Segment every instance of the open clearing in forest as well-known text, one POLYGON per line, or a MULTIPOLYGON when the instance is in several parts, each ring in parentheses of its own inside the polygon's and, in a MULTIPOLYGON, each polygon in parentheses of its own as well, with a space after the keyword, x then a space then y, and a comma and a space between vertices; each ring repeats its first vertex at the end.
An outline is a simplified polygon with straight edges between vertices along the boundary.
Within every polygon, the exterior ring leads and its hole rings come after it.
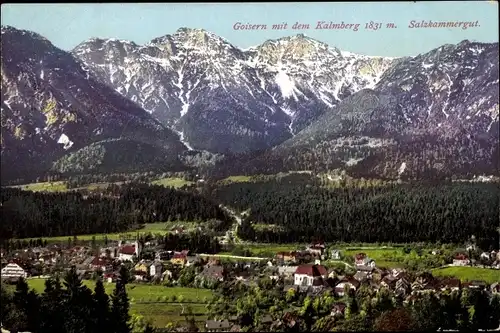
MULTIPOLYGON (((111 184, 121 185, 124 182, 117 182, 115 183, 111 182, 93 183, 81 186, 81 187, 68 189, 66 181, 56 181, 52 182, 42 182, 11 186, 12 187, 19 188, 23 190, 41 192, 39 191, 54 192, 62 192, 74 190, 83 190, 94 191, 98 189, 105 189, 111 184)), ((163 178, 152 181, 151 184, 155 185, 159 185, 167 187, 180 188, 186 185, 191 185, 195 183, 179 177, 166 177, 168 178, 163 178)))
MULTIPOLYGON (((126 232, 113 233, 107 234, 102 233, 98 234, 77 235, 77 240, 90 241, 94 236, 97 241, 103 241, 106 235, 108 240, 112 240, 129 239, 133 238, 138 234, 143 234, 148 233, 165 235, 170 232, 172 228, 182 226, 188 232, 204 222, 176 221, 171 221, 167 222, 150 223, 144 224, 144 228, 139 229, 126 232)), ((72 241, 74 236, 68 235, 64 236, 44 237, 41 238, 49 243, 60 242, 66 242, 70 237, 72 241)), ((39 238, 27 238, 26 240, 39 238)))
POLYGON ((230 176, 219 181, 219 183, 223 184, 238 183, 245 182, 249 182, 253 179, 252 178, 251 176, 237 175, 235 176, 230 176))
MULTIPOLYGON (((175 323, 180 321, 184 321, 183 308, 185 312, 190 308, 197 322, 201 325, 207 318, 207 311, 206 304, 212 299, 213 295, 212 291, 207 289, 188 288, 178 287, 167 287, 159 285, 139 284, 127 284, 127 291, 131 304, 131 313, 142 315, 146 320, 151 322, 153 326, 161 328, 165 327, 170 322, 175 323), (174 294, 178 299, 182 295, 182 302, 176 301, 172 302, 171 298, 174 294)), ((32 278, 27 280, 30 287, 34 289, 39 293, 43 293, 44 287, 45 279, 32 278)), ((104 283, 107 295, 111 295, 115 286, 113 283, 104 283)), ((89 280, 84 280, 83 283, 88 287, 93 290, 96 282, 89 280)))
POLYGON ((68 190, 67 186, 65 181, 56 181, 54 182, 45 182, 33 183, 22 185, 11 186, 9 187, 15 188, 19 188, 23 190, 30 191, 41 192, 39 191, 54 192, 63 192, 68 190))
POLYGON ((450 276, 458 278, 462 281, 482 280, 490 284, 497 282, 500 282, 500 270, 476 267, 462 267, 457 266, 451 267, 439 268, 432 270, 432 274, 436 276, 450 276))
POLYGON ((176 177, 170 177, 168 178, 163 178, 156 180, 152 181, 151 184, 156 185, 160 185, 166 187, 180 188, 186 185, 189 186, 193 184, 194 184, 194 182, 186 180, 182 178, 176 177))
POLYGON ((56 181, 52 182, 43 182, 33 183, 21 185, 8 186, 14 188, 19 188, 23 190, 29 191, 40 192, 62 192, 83 190, 94 191, 98 189, 103 189, 107 188, 110 184, 114 184, 118 185, 123 184, 123 182, 109 183, 110 182, 94 183, 89 184, 76 188, 67 188, 67 181, 56 181))

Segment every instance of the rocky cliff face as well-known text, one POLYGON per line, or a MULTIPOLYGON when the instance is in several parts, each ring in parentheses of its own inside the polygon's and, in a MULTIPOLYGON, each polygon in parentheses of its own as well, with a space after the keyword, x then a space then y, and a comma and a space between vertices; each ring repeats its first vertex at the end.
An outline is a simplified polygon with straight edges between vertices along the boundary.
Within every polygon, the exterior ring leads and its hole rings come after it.
POLYGON ((337 104, 340 100, 365 87, 374 87, 383 72, 395 61, 391 59, 360 56, 340 51, 316 40, 300 35, 267 42, 257 47, 242 51, 222 38, 201 29, 180 28, 175 34, 157 38, 142 46, 126 41, 94 39, 82 43, 73 50, 73 54, 82 60, 101 81, 111 86, 124 96, 136 102, 163 123, 175 129, 190 147, 216 152, 242 152, 272 147, 291 137, 319 116, 337 104))
POLYGON ((70 54, 55 47, 47 40, 38 34, 9 27, 1 27, 1 40, 1 104, 2 126, 1 138, 2 156, 2 177, 12 178, 19 177, 49 169, 53 161, 71 151, 84 147, 90 143, 113 138, 126 138, 149 144, 160 146, 176 155, 187 149, 179 140, 177 135, 153 118, 138 105, 125 98, 93 76, 87 68, 70 54))
POLYGON ((420 177, 430 174, 453 175, 498 174, 499 100, 498 43, 485 44, 464 41, 456 45, 446 45, 416 57, 403 59, 386 71, 373 89, 365 89, 354 94, 345 99, 331 111, 325 114, 293 138, 276 148, 274 153, 289 159, 295 149, 308 151, 310 162, 321 167, 335 166, 349 168, 356 172, 368 172, 374 175, 420 177))

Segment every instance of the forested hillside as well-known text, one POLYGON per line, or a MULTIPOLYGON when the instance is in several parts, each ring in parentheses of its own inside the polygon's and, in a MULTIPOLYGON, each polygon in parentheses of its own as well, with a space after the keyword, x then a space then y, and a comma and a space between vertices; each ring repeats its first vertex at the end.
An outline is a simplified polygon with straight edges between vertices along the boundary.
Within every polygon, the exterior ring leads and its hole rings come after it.
POLYGON ((59 173, 63 175, 101 173, 105 174, 126 172, 127 173, 153 171, 160 172, 182 170, 186 169, 179 160, 175 154, 171 154, 168 150, 158 146, 126 139, 111 139, 93 143, 72 153, 67 154, 58 160, 53 164, 52 171, 59 173))
POLYGON ((496 184, 445 184, 441 185, 389 184, 382 186, 344 186, 336 188, 328 188, 306 182, 305 175, 294 181, 286 178, 269 182, 253 182, 226 185, 213 191, 213 195, 219 200, 240 210, 251 210, 239 230, 239 236, 244 239, 262 242, 297 242, 308 241, 313 237, 320 237, 326 241, 365 242, 413 242, 417 241, 440 242, 463 242, 473 234, 480 240, 482 249, 498 244, 499 209, 500 189, 496 184))
POLYGON ((223 221, 223 225, 231 224, 231 219, 219 208, 217 204, 201 196, 160 186, 140 185, 133 184, 121 187, 110 187, 111 192, 104 195, 92 195, 87 197, 78 192, 50 193, 39 193, 10 188, 3 188, 1 194, 1 205, 2 222, 0 228, 1 239, 12 238, 39 237, 118 232, 126 230, 144 223, 173 220, 198 221, 217 219, 223 221))

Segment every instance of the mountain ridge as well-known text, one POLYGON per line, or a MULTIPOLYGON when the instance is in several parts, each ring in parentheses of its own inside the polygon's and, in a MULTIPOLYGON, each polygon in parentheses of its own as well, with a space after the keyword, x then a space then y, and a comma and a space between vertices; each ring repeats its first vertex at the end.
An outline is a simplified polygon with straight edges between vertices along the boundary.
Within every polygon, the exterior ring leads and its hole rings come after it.
POLYGON ((162 122, 180 132, 195 149, 204 149, 214 152, 241 152, 272 147, 298 132, 318 116, 336 104, 342 95, 348 95, 362 87, 375 84, 376 80, 370 74, 358 77, 353 71, 374 71, 376 77, 394 60, 386 61, 381 58, 357 56, 350 53, 342 55, 338 49, 328 47, 325 43, 301 35, 266 41, 256 48, 243 51, 225 39, 203 29, 180 28, 174 34, 158 37, 143 45, 117 40, 92 40, 81 43, 72 51, 105 82, 127 97, 137 102, 162 122), (300 76, 300 72, 316 65, 313 61, 297 62, 297 53, 312 54, 308 51, 315 51, 315 61, 325 56, 336 66, 329 70, 314 69, 315 77, 300 76), (212 111, 213 123, 206 126, 199 125, 201 117, 206 124, 207 109, 212 111), (221 146, 221 140, 243 141, 243 145, 221 146), (343 71, 350 75, 342 80, 335 76, 335 71, 343 71), (213 110, 230 120, 229 124, 213 114, 213 110), (218 138, 212 141, 202 133, 211 132, 218 138), (219 134, 221 122, 228 128, 219 134), (343 58, 340 64, 335 58, 343 58), (363 67, 370 66, 372 61, 375 68, 363 67), (215 105, 209 101, 218 100, 215 105), (222 103, 225 110, 219 110, 222 103), (193 64, 194 59, 198 65, 193 64))
POLYGON ((2 55, 2 93, 1 107, 2 115, 2 175, 19 176, 18 171, 24 170, 27 174, 50 169, 51 163, 69 151, 79 149, 93 142, 111 138, 127 138, 155 145, 159 145, 168 150, 180 152, 186 149, 175 133, 161 124, 135 103, 125 98, 92 76, 83 64, 69 53, 57 48, 39 34, 10 27, 2 27, 2 55))
MULTIPOLYGON (((393 178, 462 175, 470 175, 474 168, 490 174, 498 173, 498 60, 498 43, 482 43, 465 40, 457 44, 447 44, 413 57, 378 57, 353 54, 301 34, 274 39, 244 50, 237 47, 224 38, 202 29, 180 28, 173 34, 157 37, 143 45, 126 40, 94 38, 82 42, 69 53, 61 51, 78 65, 66 63, 54 69, 46 64, 61 62, 60 57, 45 56, 33 62, 30 46, 17 51, 23 61, 7 58, 9 73, 2 63, 2 116, 21 90, 16 79, 31 85, 41 82, 44 93, 24 99, 24 109, 31 103, 37 110, 32 118, 70 124, 76 121, 66 106, 79 103, 69 81, 76 76, 92 91, 93 100, 84 98, 86 105, 105 105, 115 121, 107 121, 107 136, 74 144, 71 133, 44 131, 41 135, 49 135, 54 150, 59 151, 83 149, 87 144, 121 138, 129 122, 141 129, 138 137, 130 132, 124 140, 148 137, 143 149, 165 155, 164 146, 159 150, 146 145, 168 145, 177 159, 188 150, 194 153, 186 155, 191 164, 198 165, 193 156, 218 156, 213 161, 220 163, 220 155, 256 154, 260 156, 240 168, 239 172, 279 172, 285 169, 312 170, 346 169, 355 174, 393 178), (126 108, 127 125, 122 120, 114 104, 126 108), (62 81, 58 72, 64 65, 67 72, 62 81), (56 105, 57 117, 51 114, 56 105), (163 131, 162 138, 158 138, 158 130, 163 131)), ((18 125, 33 122, 25 116, 8 129, 12 136, 23 134, 18 125)), ((48 40, 31 32, 24 32, 40 42, 40 50, 45 50, 48 40)), ((95 113, 80 109, 79 117, 97 119, 95 113)), ((116 147, 132 146, 124 141, 116 147)), ((86 156, 85 150, 74 156, 86 156)))

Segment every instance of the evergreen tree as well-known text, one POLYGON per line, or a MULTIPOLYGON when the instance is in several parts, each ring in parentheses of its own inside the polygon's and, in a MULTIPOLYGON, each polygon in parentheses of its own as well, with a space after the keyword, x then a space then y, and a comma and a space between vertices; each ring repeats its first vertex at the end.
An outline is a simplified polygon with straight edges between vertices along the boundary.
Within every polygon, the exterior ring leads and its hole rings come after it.
POLYGON ((63 310, 65 315, 64 322, 65 331, 69 333, 78 332, 95 332, 96 328, 92 320, 93 306, 92 294, 89 288, 83 285, 81 280, 78 275, 74 266, 67 273, 64 279, 65 290, 63 292, 63 310))
POLYGON ((129 300, 126 291, 126 273, 125 274, 126 269, 123 265, 120 271, 120 276, 116 283, 111 299, 112 299, 111 315, 112 321, 112 328, 114 333, 131 333, 131 328, 129 324, 130 317, 129 312, 129 300))
POLYGON ((33 290, 29 291, 28 284, 24 278, 20 278, 17 282, 16 287, 13 298, 13 303, 15 310, 19 316, 19 322, 15 323, 16 327, 20 327, 24 330, 29 331, 33 331, 37 329, 39 324, 38 322, 39 316, 38 317, 39 301, 38 297, 33 290))
POLYGON ((50 278, 45 281, 45 289, 41 299, 41 307, 40 333, 64 333, 64 317, 62 305, 62 294, 61 285, 59 279, 57 278, 50 278))
POLYGON ((3 283, 0 287, 0 322, 3 323, 5 322, 9 309, 9 305, 10 305, 12 301, 10 296, 5 289, 3 283))
POLYGON ((96 327, 97 327, 104 332, 108 332, 111 328, 110 323, 110 314, 109 298, 105 291, 105 289, 101 278, 97 278, 93 296, 94 302, 94 317, 96 321, 96 327))
POLYGON ((491 299, 488 313, 489 317, 488 321, 487 328, 491 329, 495 329, 499 327, 500 327, 500 295, 496 294, 498 295, 494 295, 491 299))

